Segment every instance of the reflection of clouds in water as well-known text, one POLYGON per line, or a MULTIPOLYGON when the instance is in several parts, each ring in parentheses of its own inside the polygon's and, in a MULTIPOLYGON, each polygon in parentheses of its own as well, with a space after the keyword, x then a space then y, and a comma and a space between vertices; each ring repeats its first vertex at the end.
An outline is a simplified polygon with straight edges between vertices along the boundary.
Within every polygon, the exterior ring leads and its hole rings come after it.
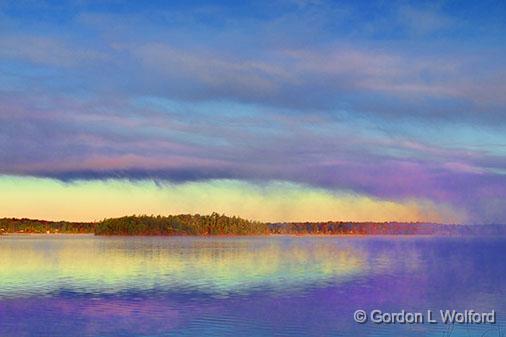
MULTIPOLYGON (((333 241, 305 238, 290 239, 282 238, 225 238, 128 238, 62 237, 33 236, 29 237, 5 237, 0 248, 0 296, 45 293, 62 289, 86 292, 116 292, 132 288, 141 289, 186 289, 225 295, 232 292, 243 292, 259 287, 278 290, 302 287, 306 284, 349 279, 367 269, 366 253, 362 248, 333 241)), ((382 265, 388 265, 388 257, 384 257, 382 265)))

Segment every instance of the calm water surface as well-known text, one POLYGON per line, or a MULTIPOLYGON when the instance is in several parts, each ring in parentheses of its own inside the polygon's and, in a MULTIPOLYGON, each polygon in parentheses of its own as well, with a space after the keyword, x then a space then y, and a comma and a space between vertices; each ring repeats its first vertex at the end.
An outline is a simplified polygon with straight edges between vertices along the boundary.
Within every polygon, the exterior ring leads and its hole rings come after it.
POLYGON ((51 337, 84 336, 94 337, 167 336, 410 336, 506 336, 506 238, 361 237, 253 237, 243 238, 159 237, 111 238, 82 235, 10 235, 0 237, 0 337, 51 337), (496 311, 498 323, 494 325, 460 325, 450 326, 442 324, 397 325, 358 324, 353 321, 353 312, 358 309, 396 312, 403 309, 416 312, 445 309, 496 311))

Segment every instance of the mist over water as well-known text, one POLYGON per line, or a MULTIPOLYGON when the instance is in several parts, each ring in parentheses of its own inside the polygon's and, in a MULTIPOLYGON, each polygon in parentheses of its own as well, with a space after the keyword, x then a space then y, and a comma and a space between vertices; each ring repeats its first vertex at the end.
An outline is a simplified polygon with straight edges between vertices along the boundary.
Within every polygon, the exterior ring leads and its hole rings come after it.
POLYGON ((290 237, 286 236, 219 238, 197 237, 98 237, 87 235, 10 235, 0 238, 0 337, 49 336, 54 337, 73 336, 100 337, 111 336, 413 336, 493 336, 501 336, 505 323, 506 264, 502 258, 506 252, 506 238, 383 237, 290 237), (498 323, 494 325, 447 325, 441 324, 401 325, 356 324, 352 318, 356 309, 391 311, 421 311, 447 309, 485 311, 496 310, 498 323))

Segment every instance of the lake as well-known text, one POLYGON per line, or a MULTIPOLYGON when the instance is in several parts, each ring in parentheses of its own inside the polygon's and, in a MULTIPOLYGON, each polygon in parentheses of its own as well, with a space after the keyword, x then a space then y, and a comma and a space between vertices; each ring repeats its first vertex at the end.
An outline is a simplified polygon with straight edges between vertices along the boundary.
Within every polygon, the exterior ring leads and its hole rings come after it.
POLYGON ((231 336, 236 337, 267 336, 503 336, 506 329, 506 238, 394 237, 293 237, 287 236, 245 237, 97 237, 90 235, 9 235, 0 237, 0 337, 52 337, 87 336, 91 337, 146 336, 231 336), (357 309, 387 312, 426 312, 431 309, 439 318, 439 310, 449 309, 485 312, 495 310, 497 324, 394 324, 356 323, 352 317, 357 309))

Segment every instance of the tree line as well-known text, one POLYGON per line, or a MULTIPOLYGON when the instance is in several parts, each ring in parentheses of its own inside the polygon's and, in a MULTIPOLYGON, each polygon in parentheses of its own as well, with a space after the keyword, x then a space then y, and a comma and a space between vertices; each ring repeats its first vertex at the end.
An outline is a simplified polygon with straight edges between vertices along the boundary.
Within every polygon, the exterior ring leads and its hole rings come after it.
POLYGON ((179 235, 193 235, 197 236, 216 235, 267 235, 271 234, 300 235, 412 235, 434 235, 506 235, 506 226, 500 225, 475 226, 467 225, 451 225, 420 223, 410 223, 388 222, 383 223, 367 222, 333 222, 267 223, 247 220, 234 216, 230 217, 222 214, 212 213, 211 215, 187 214, 159 216, 136 215, 105 219, 98 222, 75 222, 4 218, 0 220, 0 234, 11 233, 93 233, 97 235, 160 235, 164 236, 179 235))
POLYGON ((234 216, 229 216, 212 213, 211 215, 187 214, 160 216, 135 215, 116 218, 110 218, 97 222, 81 222, 51 221, 31 219, 24 219, 6 218, 0 219, 0 235, 4 233, 93 233, 97 235, 260 235, 269 234, 269 226, 265 223, 248 220, 234 216))
POLYGON ((0 234, 3 233, 93 233, 95 229, 95 223, 78 222, 56 221, 51 221, 31 219, 26 219, 4 218, 0 220, 0 234))

